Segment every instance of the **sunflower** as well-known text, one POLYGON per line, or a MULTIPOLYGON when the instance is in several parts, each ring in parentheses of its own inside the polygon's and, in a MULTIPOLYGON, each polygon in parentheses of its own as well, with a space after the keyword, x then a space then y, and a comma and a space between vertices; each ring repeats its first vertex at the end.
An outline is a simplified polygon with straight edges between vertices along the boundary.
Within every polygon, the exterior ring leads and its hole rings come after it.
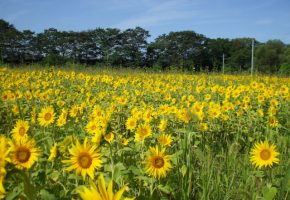
POLYGON ((278 100, 276 99, 271 99, 270 101, 270 105, 273 107, 277 107, 279 104, 278 100))
POLYGON ((150 136, 151 136, 151 129, 150 125, 146 124, 142 125, 140 125, 137 129, 135 135, 135 141, 141 142, 145 140, 144 139, 150 136))
POLYGON ((101 139, 103 135, 100 131, 96 133, 95 133, 93 137, 92 138, 92 142, 96 144, 98 147, 101 141, 101 139))
POLYGON ((64 126, 65 125, 67 121, 67 117, 68 113, 66 109, 62 109, 62 112, 57 120, 57 126, 60 127, 64 126))
POLYGON ((113 191, 113 182, 114 181, 110 180, 108 185, 106 189, 106 186, 105 181, 103 175, 100 175, 98 178, 98 183, 97 187, 92 181, 90 184, 90 188, 88 188, 84 186, 81 187, 76 190, 83 200, 120 200, 123 194, 127 187, 128 186, 123 186, 118 192, 114 194, 113 191))
POLYGON ((263 94, 259 94, 257 97, 259 105, 260 104, 262 104, 265 100, 265 96, 263 94))
POLYGON ((29 139, 28 137, 24 137, 18 140, 14 140, 9 142, 10 146, 10 153, 11 161, 18 169, 22 169, 26 168, 27 169, 31 168, 33 164, 37 161, 40 154, 40 150, 36 147, 36 144, 34 139, 29 139))
POLYGON ((60 127, 64 126, 66 123, 66 117, 65 117, 62 115, 61 114, 57 120, 57 126, 60 127))
POLYGON ((107 134, 104 136, 104 138, 108 143, 112 143, 112 142, 114 138, 114 134, 111 132, 107 134))
POLYGON ((263 117, 264 115, 264 111, 262 109, 258 109, 257 112, 260 117, 263 117))
POLYGON ((274 163, 279 163, 279 159, 276 157, 280 154, 276 151, 276 145, 272 145, 270 146, 267 140, 266 141, 258 143, 258 142, 256 143, 254 148, 252 149, 250 153, 251 155, 250 160, 252 163, 254 165, 260 169, 260 168, 270 166, 270 168, 273 164, 274 163))
POLYGON ((210 107, 208 111, 209 116, 214 119, 215 119, 219 117, 221 113, 221 110, 219 108, 211 107, 210 107))
POLYGON ((199 130, 203 132, 208 130, 208 124, 206 123, 200 123, 199 126, 199 130))
POLYGON ((5 170, 6 163, 10 161, 8 157, 9 152, 8 145, 7 146, 8 141, 4 136, 0 136, 0 199, 6 198, 5 197, 6 193, 5 189, 3 185, 4 179, 6 175, 6 168, 5 170))
POLYGON ((54 117, 55 113, 54 112, 54 108, 50 106, 48 107, 46 107, 41 110, 41 113, 39 113, 38 119, 40 126, 42 126, 46 127, 54 122, 54 117))
POLYGON ((284 95, 288 94, 289 89, 286 85, 282 85, 280 88, 280 93, 282 93, 284 95))
POLYGON ((77 174, 81 174, 81 176, 82 176, 84 180, 87 174, 92 179, 94 179, 94 173, 96 168, 100 168, 102 166, 102 162, 100 158, 101 154, 97 152, 97 145, 94 145, 87 142, 87 138, 85 138, 83 145, 80 144, 78 140, 76 140, 76 145, 73 145, 69 152, 71 156, 70 160, 65 160, 62 162, 70 165, 67 169, 69 172, 75 169, 77 174))
POLYGON ((192 117, 189 112, 185 109, 184 108, 180 110, 179 110, 177 114, 177 117, 182 121, 186 123, 190 123, 188 122, 190 121, 192 117))
POLYGON ((205 101, 208 101, 212 99, 210 98, 212 98, 210 94, 206 94, 205 97, 205 101))
POLYGON ((129 143, 128 139, 125 138, 121 138, 120 143, 125 146, 128 145, 128 141, 129 143))
POLYGON ((137 124, 137 122, 136 118, 132 117, 129 117, 126 122, 126 128, 127 130, 131 130, 131 131, 135 129, 137 124))
POLYGON ((278 126, 279 122, 277 118, 273 116, 269 116, 268 119, 268 123, 271 128, 273 128, 277 126, 278 126))
POLYGON ((48 159, 48 161, 50 161, 54 160, 55 156, 56 158, 57 152, 57 143, 53 144, 55 145, 50 149, 50 155, 48 159))
POLYGON ((77 105, 73 105, 70 110, 69 113, 72 118, 75 118, 77 116, 79 109, 77 105))
POLYGON ((37 115, 36 109, 37 108, 33 107, 31 113, 31 121, 32 123, 36 123, 37 115))
POLYGON ((160 131, 161 132, 165 131, 165 130, 167 127, 167 120, 161 120, 159 126, 158 127, 160 131))
MULTIPOLYGON (((5 170, 6 163, 9 162, 8 153, 9 155, 8 142, 8 141, 6 137, 2 136, 0 136, 0 168, 4 168, 5 170)), ((0 172, 0 178, 2 174, 0 172)))
POLYGON ((154 147, 150 147, 150 150, 145 162, 146 173, 147 173, 155 178, 160 179, 161 177, 165 177, 167 172, 172 168, 170 161, 170 155, 166 155, 165 152, 165 148, 163 148, 159 149, 157 145, 154 149, 154 147))
POLYGON ((86 131, 90 134, 94 134, 99 131, 99 125, 95 120, 93 121, 89 121, 87 125, 86 126, 86 131))
POLYGON ((172 144, 172 139, 171 135, 167 134, 161 134, 158 138, 159 143, 163 146, 170 146, 171 142, 172 144))
POLYGON ((15 127, 12 129, 11 133, 13 134, 13 138, 20 138, 26 135, 27 132, 29 128, 29 123, 26 121, 22 120, 18 120, 16 123, 15 127))

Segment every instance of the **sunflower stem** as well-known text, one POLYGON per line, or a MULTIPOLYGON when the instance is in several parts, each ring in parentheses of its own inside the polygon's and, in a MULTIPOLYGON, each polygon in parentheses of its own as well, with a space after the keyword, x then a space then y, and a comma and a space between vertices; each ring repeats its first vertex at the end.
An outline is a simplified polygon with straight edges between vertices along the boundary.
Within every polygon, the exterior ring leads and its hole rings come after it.
POLYGON ((145 159, 144 158, 144 150, 143 152, 144 148, 144 141, 142 141, 141 144, 141 160, 145 159))
POLYGON ((271 184, 273 183, 272 172, 272 168, 269 168, 268 173, 268 177, 271 184))
POLYGON ((154 191, 154 181, 151 177, 150 182, 150 196, 151 198, 149 199, 152 199, 154 191))
POLYGON ((256 184, 256 189, 257 193, 259 193, 261 189, 261 178, 257 176, 256 177, 256 182, 255 180, 256 184))
POLYGON ((75 181, 75 188, 79 187, 78 186, 78 178, 76 176, 75 181))
POLYGON ((110 148, 110 153, 111 167, 111 171, 112 175, 111 178, 113 181, 114 175, 114 164, 113 155, 112 148, 111 144, 109 144, 110 148))
POLYGON ((23 119, 23 115, 22 110, 20 104, 19 99, 16 100, 18 109, 19 110, 20 118, 23 119))
POLYGON ((27 198, 27 199, 31 200, 35 199, 35 189, 33 185, 31 183, 30 178, 31 180, 30 171, 26 170, 28 171, 22 171, 22 173, 21 173, 23 178, 24 188, 24 193, 27 198))

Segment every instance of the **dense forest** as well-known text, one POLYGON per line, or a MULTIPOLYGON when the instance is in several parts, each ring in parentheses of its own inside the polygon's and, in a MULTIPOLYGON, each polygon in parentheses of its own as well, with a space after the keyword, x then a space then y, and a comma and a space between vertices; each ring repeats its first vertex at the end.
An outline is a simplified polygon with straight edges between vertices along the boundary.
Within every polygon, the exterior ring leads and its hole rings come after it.
MULTIPOLYGON (((30 64, 34 63, 46 65, 79 64, 131 67, 155 68, 164 70, 168 69, 187 70, 198 70, 221 71, 223 54, 225 58, 225 70, 229 72, 234 72, 249 71, 251 63, 251 46, 253 38, 242 38, 230 39, 222 38, 212 39, 193 31, 186 31, 172 32, 158 36, 155 40, 149 43, 148 39, 150 36, 149 31, 139 27, 122 31, 115 28, 98 28, 91 30, 78 32, 72 31, 60 31, 54 28, 47 29, 40 33, 36 33, 29 30, 18 31, 10 22, 0 19, 0 51, 1 63, 7 63, 11 65, 22 64, 30 64)), ((279 40, 270 40, 263 44, 255 39, 255 70, 265 73, 278 73, 287 74, 290 70, 290 45, 285 44, 279 40)))

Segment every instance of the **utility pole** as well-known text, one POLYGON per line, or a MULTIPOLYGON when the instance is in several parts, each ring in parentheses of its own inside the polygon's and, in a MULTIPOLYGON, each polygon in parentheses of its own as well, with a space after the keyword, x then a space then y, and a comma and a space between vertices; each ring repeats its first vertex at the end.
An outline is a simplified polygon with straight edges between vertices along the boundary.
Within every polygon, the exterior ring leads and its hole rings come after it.
POLYGON ((225 57, 224 59, 224 54, 223 52, 222 61, 222 71, 224 75, 224 61, 225 57))
POLYGON ((251 62, 251 76, 253 76, 254 64, 254 39, 252 39, 252 49, 251 62))

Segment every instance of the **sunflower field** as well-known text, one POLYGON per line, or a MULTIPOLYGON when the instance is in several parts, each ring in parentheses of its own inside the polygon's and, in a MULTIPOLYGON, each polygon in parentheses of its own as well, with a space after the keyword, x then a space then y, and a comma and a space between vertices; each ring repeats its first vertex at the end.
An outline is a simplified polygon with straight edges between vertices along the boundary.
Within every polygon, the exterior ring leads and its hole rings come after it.
POLYGON ((290 78, 270 76, 188 74, 176 73, 153 73, 137 71, 89 70, 75 70, 51 68, 43 69, 9 69, 1 67, 0 75, 0 199, 42 199, 46 200, 61 199, 109 200, 132 199, 222 199, 278 199, 285 200, 290 198, 290 95, 289 90, 290 78))

